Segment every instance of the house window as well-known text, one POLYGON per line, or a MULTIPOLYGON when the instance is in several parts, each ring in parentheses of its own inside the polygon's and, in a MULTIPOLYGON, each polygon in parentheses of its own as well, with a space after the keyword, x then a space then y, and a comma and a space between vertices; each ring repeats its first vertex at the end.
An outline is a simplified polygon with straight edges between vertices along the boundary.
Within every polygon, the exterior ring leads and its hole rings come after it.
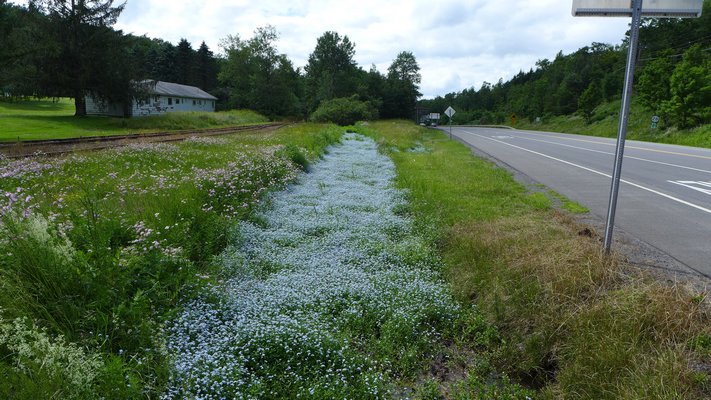
POLYGON ((172 105, 172 98, 168 98, 168 105, 172 105))
POLYGON ((176 98, 175 102, 176 104, 180 104, 180 99, 176 98))
POLYGON ((196 104, 196 100, 193 100, 192 102, 194 107, 196 104))

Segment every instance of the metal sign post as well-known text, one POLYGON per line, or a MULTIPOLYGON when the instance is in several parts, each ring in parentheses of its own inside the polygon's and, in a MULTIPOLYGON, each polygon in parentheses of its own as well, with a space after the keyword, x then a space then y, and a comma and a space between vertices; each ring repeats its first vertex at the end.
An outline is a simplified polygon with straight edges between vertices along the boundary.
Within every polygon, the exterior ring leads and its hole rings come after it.
POLYGON ((604 252, 610 253, 613 231, 620 180, 629 115, 632 88, 634 76, 634 69, 638 45, 639 31, 641 20, 641 12, 643 0, 633 0, 632 19, 630 38, 625 76, 625 81, 620 114, 615 157, 609 201, 604 242, 604 252))
POLYGON ((453 115, 457 112, 450 106, 445 110, 445 114, 449 117, 449 123, 450 139, 452 139, 452 119, 453 115))
POLYGON ((632 16, 624 88, 618 128, 618 135, 609 201, 604 242, 604 252, 609 253, 611 248, 615 215, 620 183, 624 149, 628 123, 635 64, 638 46, 641 17, 691 18, 700 16, 704 0, 646 0, 650 5, 643 7, 643 0, 573 0, 573 16, 632 16))

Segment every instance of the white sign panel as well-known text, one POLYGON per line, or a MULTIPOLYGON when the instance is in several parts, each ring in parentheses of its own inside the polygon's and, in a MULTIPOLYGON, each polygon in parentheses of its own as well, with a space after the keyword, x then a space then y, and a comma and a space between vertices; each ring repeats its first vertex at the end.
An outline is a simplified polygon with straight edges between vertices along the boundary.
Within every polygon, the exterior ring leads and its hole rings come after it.
MULTIPOLYGON (((642 4, 642 17, 691 18, 696 18, 701 15, 703 4, 703 0, 644 0, 642 4)), ((573 0, 573 7, 572 12, 573 16, 589 16, 632 17, 632 9, 631 0, 573 0)))
POLYGON ((445 110, 445 114, 449 117, 451 118, 456 112, 451 106, 445 110))

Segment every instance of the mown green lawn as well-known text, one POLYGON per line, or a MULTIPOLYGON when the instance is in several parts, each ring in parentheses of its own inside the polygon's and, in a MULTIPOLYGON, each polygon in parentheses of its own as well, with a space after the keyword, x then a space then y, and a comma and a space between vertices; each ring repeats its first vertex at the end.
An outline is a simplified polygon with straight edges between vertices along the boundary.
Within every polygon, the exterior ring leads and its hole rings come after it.
POLYGON ((73 116, 74 112, 73 100, 64 98, 56 100, 32 100, 9 103, 0 101, 0 141, 35 140, 93 136, 102 136, 188 129, 210 128, 268 122, 267 118, 249 110, 237 110, 213 113, 195 112, 182 112, 152 117, 130 118, 120 118, 93 116, 79 118, 73 116))

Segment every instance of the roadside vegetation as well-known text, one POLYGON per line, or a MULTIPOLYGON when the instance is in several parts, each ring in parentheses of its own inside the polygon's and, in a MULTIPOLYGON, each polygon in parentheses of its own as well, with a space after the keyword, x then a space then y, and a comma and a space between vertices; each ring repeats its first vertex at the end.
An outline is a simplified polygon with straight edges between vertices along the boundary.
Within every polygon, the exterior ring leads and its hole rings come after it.
POLYGON ((461 312, 441 274, 441 259, 402 212, 406 205, 402 191, 393 187, 396 168, 388 157, 379 153, 374 140, 348 133, 340 145, 329 148, 328 154, 286 191, 273 193, 268 206, 235 227, 235 240, 216 261, 224 268, 224 281, 208 289, 206 295, 185 305, 184 311, 169 325, 167 343, 173 358, 174 372, 167 398, 241 398, 380 399, 400 397, 397 382, 415 379, 427 366, 427 362, 441 346, 441 334, 450 330, 461 312))
POLYGON ((345 147, 327 147, 343 139, 345 128, 321 124, 300 124, 270 132, 192 139, 176 144, 149 144, 55 158, 42 157, 0 161, 0 397, 18 399, 59 397, 80 399, 109 398, 255 396, 259 397, 468 399, 473 398, 702 398, 711 395, 707 366, 711 360, 711 320, 705 294, 654 280, 615 258, 601 257, 597 238, 551 205, 565 200, 553 192, 530 193, 503 170, 476 157, 441 133, 404 121, 382 121, 348 128, 373 139, 348 134, 345 147), (293 181, 299 183, 283 193, 274 191, 293 181))
POLYGON ((536 194, 530 195, 504 171, 473 156, 463 145, 447 140, 443 133, 402 122, 380 122, 358 127, 358 131, 375 137, 397 165, 398 185, 410 192, 410 212, 421 227, 434 226, 433 237, 444 257, 446 274, 462 308, 472 311, 452 339, 451 351, 432 363, 430 378, 421 389, 424 398, 518 398, 505 392, 509 379, 537 390, 536 398, 616 399, 661 398, 707 398, 711 393, 707 366, 711 358, 711 322, 706 293, 696 293, 682 286, 659 281, 613 257, 601 257, 599 238, 593 233, 592 237, 567 214, 553 209, 536 194), (466 390, 468 395, 456 397, 456 390, 466 390))
POLYGON ((343 133, 333 126, 306 124, 263 134, 245 134, 215 138, 194 138, 178 144, 140 144, 104 151, 55 158, 42 156, 13 160, 0 158, 0 354, 0 398, 17 399, 44 398, 157 398, 165 389, 169 373, 169 356, 164 347, 163 322, 173 315, 181 300, 215 279, 213 260, 227 246, 234 221, 249 217, 266 193, 289 182, 343 133))
POLYGON ((268 122, 267 118, 255 112, 247 110, 237 110, 213 113, 201 112, 182 112, 150 117, 132 118, 117 118, 92 116, 81 118, 74 117, 74 103, 69 98, 29 100, 10 102, 0 102, 0 141, 39 140, 94 136, 102 136, 163 131, 213 128, 263 123, 268 122))

